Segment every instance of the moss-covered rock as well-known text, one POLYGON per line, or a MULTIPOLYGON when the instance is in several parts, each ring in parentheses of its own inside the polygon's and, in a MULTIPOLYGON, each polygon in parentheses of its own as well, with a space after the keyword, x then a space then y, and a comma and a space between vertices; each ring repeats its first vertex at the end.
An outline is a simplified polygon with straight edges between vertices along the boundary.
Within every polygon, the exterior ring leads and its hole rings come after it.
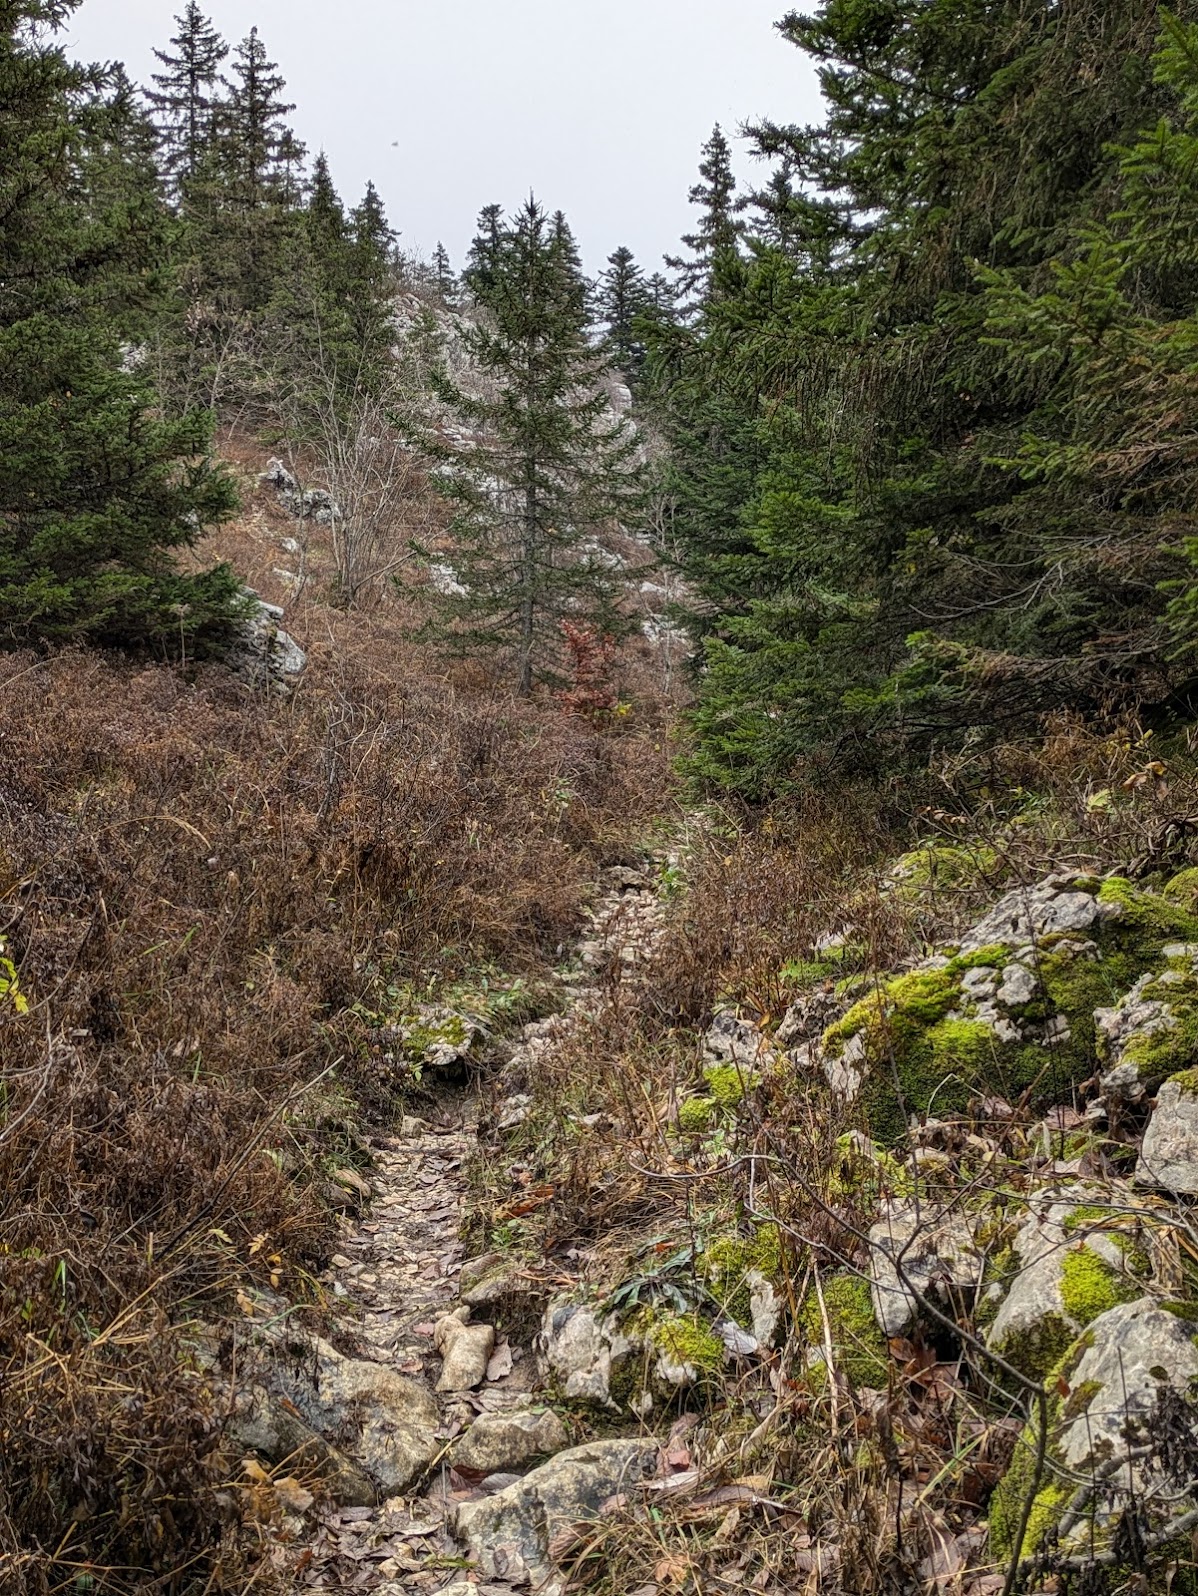
POLYGON ((1189 867, 1175 874, 1162 890, 1162 895, 1166 900, 1193 915, 1198 916, 1198 867, 1189 867))
MULTIPOLYGON (((888 1384, 889 1368, 887 1343, 875 1320, 869 1283, 858 1275, 841 1274, 823 1281, 822 1289, 836 1370, 854 1386, 881 1388, 888 1384)), ((813 1290, 804 1303, 801 1313, 801 1323, 812 1351, 811 1368, 817 1381, 822 1379, 826 1359, 824 1322, 817 1293, 813 1290)))
POLYGON ((957 950, 947 950, 915 970, 881 979, 822 1034, 822 1054, 826 1075, 836 1091, 864 1100, 872 1135, 890 1145, 906 1130, 908 1116, 961 1111, 980 1090, 1046 1108, 1095 1071, 1101 1027, 1108 1053, 1112 1028, 1103 1018, 1141 977, 1135 1001, 1170 1006, 1177 1018, 1140 1035, 1134 1023, 1139 1011, 1119 1010, 1119 1060, 1151 1081, 1162 1079, 1188 1049, 1198 1048, 1198 975, 1186 949, 1198 940, 1198 915, 1119 876, 1103 879, 1066 875, 1008 895, 968 933, 957 950))
MULTIPOLYGON (((1021 1553, 1032 1556, 1049 1534, 1056 1531, 1080 1481, 1090 1477, 1101 1464, 1150 1440, 1160 1392, 1170 1386, 1184 1397, 1198 1374, 1198 1353, 1191 1326, 1149 1298, 1139 1297, 1101 1312, 1049 1372, 1045 1386, 1049 1422, 1045 1469, 1033 1505, 1021 1553)), ((1103 1488, 1083 1503, 1061 1546, 1065 1553, 1104 1547, 1127 1504, 1134 1499, 1152 1532, 1167 1531, 1170 1519, 1182 1516, 1190 1505, 1147 1456, 1103 1478, 1103 1488)), ((1026 1498, 1034 1482, 1039 1433, 1031 1423, 1021 1436, 1010 1468, 994 1494, 990 1510, 991 1551, 999 1560, 1011 1557, 1026 1498)))
POLYGON ((656 1374, 670 1387, 692 1386, 717 1373, 722 1368, 725 1356, 724 1344, 708 1323, 698 1313, 657 1317, 648 1325, 645 1340, 657 1355, 656 1374))
POLYGON ((890 876, 897 890, 909 896, 939 888, 956 889, 972 886, 995 871, 999 857, 993 848, 985 844, 953 844, 929 840, 899 858, 891 869, 890 876))
POLYGON ((1142 1295, 1147 1259, 1136 1218, 1100 1200, 1102 1193, 1068 1195, 1048 1192, 1033 1201, 1011 1244, 1012 1266, 1008 1267, 1003 1299, 986 1333, 987 1344, 1028 1377, 1042 1378, 1090 1322, 1112 1307, 1142 1295))

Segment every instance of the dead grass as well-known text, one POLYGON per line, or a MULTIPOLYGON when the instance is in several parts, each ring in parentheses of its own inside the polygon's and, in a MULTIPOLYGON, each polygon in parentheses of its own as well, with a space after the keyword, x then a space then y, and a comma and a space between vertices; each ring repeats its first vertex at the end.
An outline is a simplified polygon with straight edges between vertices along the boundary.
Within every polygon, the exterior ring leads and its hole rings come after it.
POLYGON ((599 867, 619 860, 660 803, 667 771, 662 738, 643 725, 613 735, 546 706, 519 706, 487 683, 447 680, 397 642, 400 622, 332 611, 310 602, 296 618, 313 664, 290 702, 254 695, 219 668, 148 667, 81 652, 0 658, 5 711, 0 749, 0 924, 30 1009, 4 1008, 0 1125, 0 1588, 39 1595, 64 1589, 240 1592, 253 1562, 211 1392, 187 1352, 188 1324, 220 1322, 249 1280, 321 1308, 313 1275, 326 1259, 333 1233, 319 1174, 355 1112, 387 1110, 395 1082, 379 1074, 359 1012, 391 981, 466 980, 479 968, 538 974, 558 960, 599 867))

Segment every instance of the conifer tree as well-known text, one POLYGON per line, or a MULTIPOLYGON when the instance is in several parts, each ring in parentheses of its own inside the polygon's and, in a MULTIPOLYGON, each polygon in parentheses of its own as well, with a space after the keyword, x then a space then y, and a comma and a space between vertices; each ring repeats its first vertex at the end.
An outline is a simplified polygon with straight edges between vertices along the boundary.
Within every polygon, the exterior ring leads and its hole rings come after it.
POLYGON ((175 19, 179 32, 169 41, 175 53, 157 49, 153 52, 165 70, 151 75, 154 86, 145 96, 155 115, 163 170, 175 187, 197 176, 212 135, 221 63, 228 56, 228 47, 195 0, 190 0, 175 19))
POLYGON ((221 107, 214 156, 201 173, 202 252, 207 258, 210 276, 222 287, 233 311, 262 311, 270 298, 290 215, 298 199, 296 173, 305 151, 283 120, 295 107, 282 98, 286 84, 254 28, 236 49, 231 78, 224 81, 229 95, 221 107))
POLYGON ((503 208, 499 205, 489 205, 481 211, 462 280, 476 298, 481 298, 494 286, 503 235, 503 208))
POLYGON ((450 256, 443 242, 438 241, 432 260, 432 265, 436 286, 442 298, 447 305, 452 307, 456 298, 457 288, 457 280, 452 268, 450 256))
POLYGON ((478 318, 462 329, 462 338, 478 370, 490 380, 484 397, 466 393, 443 373, 438 382, 442 400, 476 441, 459 450, 443 451, 442 488, 454 508, 450 555, 461 592, 432 596, 439 610, 428 631, 452 652, 487 654, 506 663, 519 694, 529 695, 536 682, 552 677, 561 649, 560 622, 593 618, 608 628, 616 624, 611 572, 593 540, 597 531, 638 503, 637 438, 625 424, 611 421, 600 385, 607 359, 588 340, 587 295, 569 228, 530 199, 508 227, 499 228, 497 207, 487 213, 496 223, 473 258, 487 272, 478 318))
POLYGON ((199 416, 163 421, 144 377, 128 368, 109 306, 115 292, 111 265, 121 246, 119 205, 91 215, 76 182, 86 163, 87 134, 76 111, 91 82, 36 30, 63 23, 74 7, 69 0, 13 0, 0 24, 0 639, 9 644, 42 639, 88 638, 103 642, 163 645, 210 632, 239 612, 238 584, 226 567, 192 576, 180 573, 171 552, 193 546, 204 526, 228 516, 235 500, 231 482, 210 462, 208 423, 199 416))
POLYGON ((230 95, 222 113, 223 158, 228 173, 235 203, 253 211, 276 200, 284 178, 285 163, 296 161, 297 148, 283 119, 296 107, 280 98, 287 87, 275 63, 269 60, 256 26, 238 46, 232 68, 233 80, 225 80, 230 95))
POLYGON ((635 382, 641 374, 647 351, 638 327, 639 320, 651 305, 650 288, 630 249, 620 246, 609 258, 606 269, 599 276, 596 300, 598 316, 616 363, 630 381, 635 382))
POLYGON ((732 169, 731 148, 718 123, 703 148, 699 171, 700 181, 689 190, 689 203, 700 208, 701 214, 695 231, 682 237, 690 256, 667 258, 667 263, 678 275, 678 295, 692 311, 712 298, 715 291, 717 270, 723 258, 737 255, 745 229, 739 210, 736 179, 732 169))

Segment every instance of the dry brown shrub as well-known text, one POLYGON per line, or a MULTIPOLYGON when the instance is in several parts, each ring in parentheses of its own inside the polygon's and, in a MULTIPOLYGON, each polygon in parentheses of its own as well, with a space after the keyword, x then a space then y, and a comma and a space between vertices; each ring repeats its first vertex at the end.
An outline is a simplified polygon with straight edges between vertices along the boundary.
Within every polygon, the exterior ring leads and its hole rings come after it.
POLYGON ((0 1112, 0 1589, 46 1593, 84 1574, 99 1590, 239 1591, 235 1503, 210 1394, 188 1359, 187 1324, 222 1319, 240 1285, 275 1285, 320 1308, 312 1274, 326 1259, 333 1233, 316 1168, 328 1151, 318 1098, 331 1083, 380 1095, 352 1009, 388 977, 468 974, 477 963, 533 972, 556 960, 598 866, 619 854, 660 793, 662 772, 631 737, 613 738, 563 716, 451 689, 434 677, 391 675, 370 654, 378 639, 341 650, 334 631, 293 700, 256 696, 217 667, 186 673, 71 652, 0 659, 5 711, 0 750, 0 926, 29 1002, 28 1015, 4 1007, 0 1112))

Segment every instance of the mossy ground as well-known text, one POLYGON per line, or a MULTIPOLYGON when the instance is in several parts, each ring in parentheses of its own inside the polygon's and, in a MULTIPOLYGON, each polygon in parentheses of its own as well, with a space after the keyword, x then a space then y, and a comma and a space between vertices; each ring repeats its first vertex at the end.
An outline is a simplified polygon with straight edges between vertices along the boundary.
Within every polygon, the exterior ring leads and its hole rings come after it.
MULTIPOLYGON (((869 1283, 858 1276, 843 1274, 826 1279, 822 1287, 833 1352, 838 1371, 855 1386, 884 1389, 889 1379, 888 1346, 874 1316, 869 1283)), ((825 1342, 824 1325, 817 1293, 811 1291, 801 1312, 802 1327, 813 1350, 822 1357, 825 1342)))

